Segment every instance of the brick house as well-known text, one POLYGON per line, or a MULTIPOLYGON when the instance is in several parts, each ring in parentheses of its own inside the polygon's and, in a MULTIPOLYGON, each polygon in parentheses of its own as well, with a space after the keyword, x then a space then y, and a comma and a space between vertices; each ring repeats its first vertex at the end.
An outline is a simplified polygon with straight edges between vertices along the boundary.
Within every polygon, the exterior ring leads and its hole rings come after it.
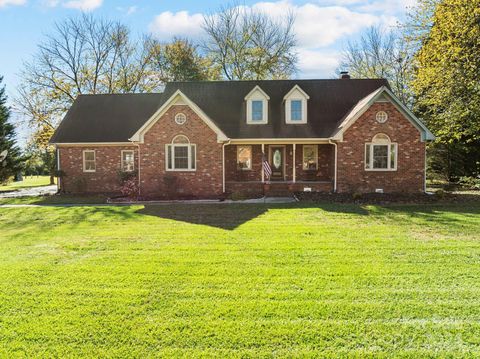
POLYGON ((435 138, 421 121, 412 114, 391 91, 385 79, 352 79, 344 75, 341 79, 323 80, 221 81, 215 82, 176 82, 167 84, 163 93, 147 94, 83 95, 77 98, 51 139, 57 150, 58 168, 65 173, 60 182, 60 190, 69 193, 116 193, 121 187, 120 174, 133 173, 142 198, 213 198, 234 193, 256 196, 265 193, 276 194, 288 191, 363 192, 422 192, 425 188, 425 143, 435 138))

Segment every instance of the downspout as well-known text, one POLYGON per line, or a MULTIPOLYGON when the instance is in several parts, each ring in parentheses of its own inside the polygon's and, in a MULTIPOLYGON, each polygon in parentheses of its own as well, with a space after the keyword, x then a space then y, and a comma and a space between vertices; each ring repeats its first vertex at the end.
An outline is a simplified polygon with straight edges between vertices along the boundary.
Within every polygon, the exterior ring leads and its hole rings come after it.
MULTIPOLYGON (((426 145, 425 143, 424 152, 424 193, 428 192, 427 191, 427 150, 426 145)), ((398 149, 397 151, 397 157, 398 155, 398 149)), ((398 145, 397 146, 398 148, 398 145)))
POLYGON ((138 195, 140 195, 141 191, 141 163, 140 148, 140 144, 137 142, 130 140, 132 143, 132 144, 137 146, 138 165, 138 195))
POLYGON ((334 191, 336 194, 337 190, 337 143, 332 141, 333 140, 329 139, 329 143, 333 145, 334 145, 334 191))
POLYGON ((225 159, 225 146, 230 144, 231 140, 230 139, 228 140, 222 144, 222 192, 225 193, 226 191, 226 183, 225 159))
POLYGON ((61 171, 60 164, 60 151, 57 144, 55 144, 55 148, 57 157, 57 170, 58 174, 57 179, 57 192, 60 192, 61 190, 61 182, 60 169, 61 171))

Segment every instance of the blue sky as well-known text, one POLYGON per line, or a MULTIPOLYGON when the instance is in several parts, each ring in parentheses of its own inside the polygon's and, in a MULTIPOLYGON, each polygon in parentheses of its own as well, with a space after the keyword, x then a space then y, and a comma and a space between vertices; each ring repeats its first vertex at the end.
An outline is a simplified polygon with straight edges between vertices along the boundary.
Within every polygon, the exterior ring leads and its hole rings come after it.
MULTIPOLYGON (((38 44, 47 33, 51 33, 55 23, 70 16, 78 15, 83 11, 124 22, 137 34, 151 33, 159 39, 168 41, 171 37, 177 35, 199 40, 202 35, 201 29, 202 15, 206 13, 212 13, 225 2, 213 0, 191 1, 156 0, 152 1, 114 0, 0 0, 0 75, 4 75, 4 81, 7 86, 7 92, 12 98, 19 83, 19 74, 23 61, 29 61, 34 54, 38 44)), ((298 42, 299 66, 298 78, 331 78, 339 61, 341 51, 348 39, 356 39, 361 31, 372 25, 379 24, 391 27, 404 18, 407 7, 416 4, 414 0, 317 0, 245 1, 241 3, 274 16, 279 16, 291 10, 296 16, 295 30, 298 42)))

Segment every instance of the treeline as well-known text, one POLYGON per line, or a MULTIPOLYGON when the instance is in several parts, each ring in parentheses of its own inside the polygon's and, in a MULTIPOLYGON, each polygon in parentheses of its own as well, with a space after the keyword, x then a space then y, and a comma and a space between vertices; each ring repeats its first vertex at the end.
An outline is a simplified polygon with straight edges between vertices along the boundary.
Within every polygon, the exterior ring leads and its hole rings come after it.
POLYGON ((388 79, 394 92, 425 122, 438 139, 428 147, 429 169, 429 177, 456 181, 465 176, 479 179, 480 173, 480 0, 419 0, 417 6, 410 10, 405 23, 390 31, 385 31, 377 27, 371 28, 357 41, 349 43, 343 55, 342 68, 348 68, 354 77, 384 77, 388 79))

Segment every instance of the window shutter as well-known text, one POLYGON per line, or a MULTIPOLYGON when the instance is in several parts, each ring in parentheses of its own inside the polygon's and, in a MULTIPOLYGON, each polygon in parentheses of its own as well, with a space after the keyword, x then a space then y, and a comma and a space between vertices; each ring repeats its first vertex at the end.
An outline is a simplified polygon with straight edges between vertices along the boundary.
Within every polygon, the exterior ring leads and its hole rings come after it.
POLYGON ((371 146, 370 144, 366 144, 365 151, 365 167, 368 169, 372 168, 371 167, 370 159, 371 151, 371 146))
POLYGON ((391 144, 390 147, 390 168, 392 169, 396 169, 396 144, 391 144))

